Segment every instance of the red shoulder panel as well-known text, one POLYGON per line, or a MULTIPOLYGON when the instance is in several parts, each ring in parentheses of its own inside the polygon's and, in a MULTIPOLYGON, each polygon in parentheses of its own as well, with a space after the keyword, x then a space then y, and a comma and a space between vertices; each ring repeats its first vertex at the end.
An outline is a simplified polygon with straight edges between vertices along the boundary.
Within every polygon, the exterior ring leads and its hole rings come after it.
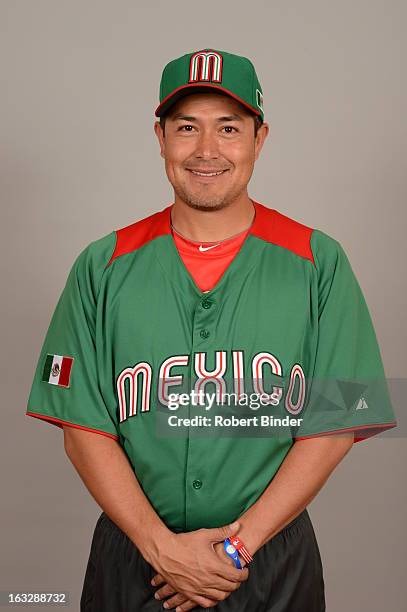
POLYGON ((313 229, 285 215, 274 209, 271 209, 255 201, 256 211, 256 215, 255 220, 249 233, 259 238, 285 248, 304 258, 308 259, 315 264, 310 242, 310 240, 313 229))
POLYGON ((116 230, 117 237, 115 249, 107 265, 108 266, 119 256, 132 252, 158 236, 171 233, 170 216, 171 204, 164 209, 123 228, 116 230))

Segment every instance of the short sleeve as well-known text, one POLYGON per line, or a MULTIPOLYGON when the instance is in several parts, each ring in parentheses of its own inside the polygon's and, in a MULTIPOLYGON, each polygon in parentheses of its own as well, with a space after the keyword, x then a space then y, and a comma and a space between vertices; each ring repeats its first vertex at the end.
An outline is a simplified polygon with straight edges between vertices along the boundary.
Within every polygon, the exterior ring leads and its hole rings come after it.
POLYGON ((98 290, 104 272, 115 245, 115 231, 91 243, 79 254, 71 268, 64 287, 52 316, 40 353, 27 405, 26 414, 43 420, 58 427, 71 426, 101 434, 115 439, 119 438, 114 406, 107 406, 101 391, 98 363, 102 356, 97 350, 96 327, 98 290))
POLYGON ((392 406, 377 338, 365 299, 347 256, 340 243, 320 230, 312 230, 311 243, 315 264, 317 295, 318 328, 314 367, 307 384, 309 391, 301 416, 303 420, 294 437, 298 439, 335 433, 354 432, 355 443, 398 425, 392 406))

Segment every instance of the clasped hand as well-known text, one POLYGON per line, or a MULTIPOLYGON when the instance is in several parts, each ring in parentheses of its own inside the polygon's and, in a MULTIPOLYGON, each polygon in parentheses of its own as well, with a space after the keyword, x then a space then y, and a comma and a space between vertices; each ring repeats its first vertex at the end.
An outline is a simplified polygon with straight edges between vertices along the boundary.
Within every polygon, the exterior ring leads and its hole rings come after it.
POLYGON ((156 592, 156 597, 162 599, 171 596, 166 602, 166 609, 176 608, 176 612, 185 612, 192 609, 198 605, 207 608, 216 606, 218 602, 225 599, 234 591, 238 589, 243 581, 247 580, 249 572, 242 558, 240 557, 242 569, 237 569, 232 560, 226 554, 223 547, 224 539, 237 534, 240 526, 237 522, 235 529, 230 525, 209 529, 203 528, 195 531, 183 533, 172 533, 160 546, 159 552, 154 560, 153 564, 158 573, 153 577, 152 584, 160 587, 156 592))

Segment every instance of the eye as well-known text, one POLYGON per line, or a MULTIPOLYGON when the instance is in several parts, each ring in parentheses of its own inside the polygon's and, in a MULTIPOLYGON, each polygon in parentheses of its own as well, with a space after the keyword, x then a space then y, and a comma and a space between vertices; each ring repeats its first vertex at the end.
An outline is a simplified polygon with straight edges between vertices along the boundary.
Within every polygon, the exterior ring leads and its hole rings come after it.
MULTIPOLYGON (((185 125, 180 126, 177 131, 183 130, 183 128, 193 128, 193 126, 189 124, 185 124, 185 125)), ((188 129, 187 131, 189 131, 188 129)))
MULTIPOLYGON (((225 125, 223 129, 227 129, 234 130, 236 132, 238 132, 237 128, 233 127, 234 126, 227 125, 226 127, 225 125)), ((226 132, 230 134, 231 133, 233 132, 226 132)))

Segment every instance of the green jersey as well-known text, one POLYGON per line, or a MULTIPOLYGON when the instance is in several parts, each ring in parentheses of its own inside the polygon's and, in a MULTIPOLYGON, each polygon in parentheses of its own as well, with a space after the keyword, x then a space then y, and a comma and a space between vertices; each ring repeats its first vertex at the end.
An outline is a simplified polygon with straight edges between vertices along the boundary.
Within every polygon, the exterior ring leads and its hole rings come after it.
POLYGON ((255 201, 255 218, 244 243, 216 285, 208 292, 201 292, 183 263, 171 233, 171 206, 90 243, 76 258, 55 309, 40 354, 28 402, 26 414, 59 426, 73 426, 113 438, 124 448, 143 491, 161 518, 173 532, 224 525, 236 519, 262 495, 296 440, 343 431, 353 431, 357 442, 396 425, 374 328, 363 294, 340 242, 318 229, 314 229, 255 201), (217 393, 212 407, 194 404, 193 391, 196 397, 217 393), (222 394, 235 394, 231 406, 222 405, 222 394), (265 402, 259 406, 246 401, 262 395, 265 402), (177 407, 171 401, 182 396, 191 398, 177 407))

